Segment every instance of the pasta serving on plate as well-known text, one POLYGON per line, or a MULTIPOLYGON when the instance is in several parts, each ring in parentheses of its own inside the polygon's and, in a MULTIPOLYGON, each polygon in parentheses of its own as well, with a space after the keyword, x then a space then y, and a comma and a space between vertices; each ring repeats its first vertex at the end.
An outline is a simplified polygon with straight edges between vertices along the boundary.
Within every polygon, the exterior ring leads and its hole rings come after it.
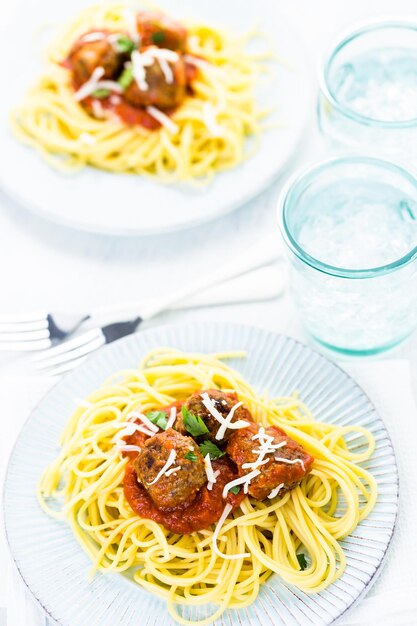
POLYGON ((342 427, 316 421, 297 395, 286 397, 259 396, 241 376, 222 361, 237 354, 209 355, 186 353, 164 347, 147 354, 138 369, 121 372, 110 379, 77 408, 63 433, 59 455, 43 474, 39 487, 39 501, 48 514, 68 522, 80 544, 93 560, 95 570, 106 572, 129 572, 138 585, 166 599, 171 615, 182 624, 193 623, 181 613, 181 605, 218 605, 212 614, 198 623, 209 623, 220 616, 226 608, 240 609, 254 602, 261 586, 272 574, 308 593, 320 592, 342 575, 346 558, 340 540, 350 534, 372 509, 378 494, 374 478, 360 464, 374 453, 374 438, 364 427, 342 427), (352 438, 362 445, 350 449, 345 438, 352 438))
POLYGON ((48 65, 42 77, 12 114, 13 129, 19 138, 39 150, 55 167, 69 171, 89 165, 112 172, 124 172, 154 177, 164 182, 206 180, 216 173, 235 166, 247 157, 255 147, 254 143, 261 130, 261 120, 265 113, 258 108, 255 97, 255 84, 262 70, 262 55, 249 54, 246 48, 251 36, 237 37, 204 24, 183 24, 155 10, 134 11, 124 4, 96 5, 83 11, 73 23, 67 27, 49 50, 48 65))

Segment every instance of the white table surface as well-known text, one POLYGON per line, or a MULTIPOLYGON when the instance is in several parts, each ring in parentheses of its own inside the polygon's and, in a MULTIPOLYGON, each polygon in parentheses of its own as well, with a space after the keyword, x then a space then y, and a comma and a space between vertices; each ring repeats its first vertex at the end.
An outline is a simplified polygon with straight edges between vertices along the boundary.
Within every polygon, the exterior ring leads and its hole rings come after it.
MULTIPOLYGON (((170 291, 175 285, 203 274, 213 265, 242 252, 246 246, 273 229, 279 234, 276 222, 276 204, 278 192, 288 173, 260 196, 237 211, 208 225, 179 233, 139 239, 129 239, 95 236, 66 230, 33 216, 0 191, 0 313, 41 309, 53 311, 88 310, 103 304, 117 303, 135 297, 153 297, 164 291, 170 291)), ((396 14, 417 16, 417 0, 292 0, 282 4, 282 9, 297 26, 305 41, 309 58, 315 68, 323 52, 339 31, 364 18, 396 14)), ((173 312, 162 315, 151 324, 200 319, 234 320, 258 325, 290 334, 308 342, 303 332, 287 295, 275 301, 252 304, 173 312)), ((311 122, 293 168, 320 159, 325 153, 318 134, 314 116, 316 102, 311 102, 311 122)), ((414 395, 417 393, 417 334, 386 357, 391 358, 407 358, 411 364, 414 395)), ((23 357, 0 354, 0 376, 17 374, 27 366, 23 357)), ((2 13, 13 12, 13 2, 2 8, 2 13)), ((7 20, 2 20, 0 30, 7 27, 7 20)))

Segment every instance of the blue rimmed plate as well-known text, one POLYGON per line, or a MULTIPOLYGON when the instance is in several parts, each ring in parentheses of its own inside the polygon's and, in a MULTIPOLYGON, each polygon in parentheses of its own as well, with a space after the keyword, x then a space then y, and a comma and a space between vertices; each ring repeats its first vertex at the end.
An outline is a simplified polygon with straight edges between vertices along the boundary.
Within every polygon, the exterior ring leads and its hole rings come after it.
MULTIPOLYGON (((67 525, 50 518, 40 509, 35 496, 36 484, 43 469, 56 455, 58 437, 78 399, 88 395, 115 371, 136 366, 145 352, 162 345, 189 351, 214 352, 244 349, 248 358, 230 362, 260 392, 267 390, 274 395, 290 394, 296 388, 318 420, 343 425, 355 424, 369 429, 376 438, 376 451, 366 466, 377 479, 379 493, 375 509, 343 543, 347 558, 347 567, 342 577, 320 594, 310 595, 286 586, 275 574, 262 587, 257 601, 245 610, 227 612, 215 623, 232 626, 263 626, 267 624, 287 626, 323 626, 331 624, 349 609, 371 586, 380 570, 394 531, 398 497, 398 473, 392 445, 384 424, 362 389, 342 370, 317 352, 290 338, 250 326, 215 323, 197 323, 162 327, 142 332, 119 341, 97 352, 84 364, 61 380, 43 399, 32 413, 21 432, 10 460, 5 486, 4 513, 7 535, 13 557, 26 585, 51 618, 63 626, 136 626, 140 623, 149 626, 166 626, 173 624, 163 601, 132 583, 127 576, 116 574, 98 574, 90 583, 88 577, 91 563, 76 541, 67 525)), ((188 618, 206 617, 207 607, 193 608, 189 610, 188 618)))

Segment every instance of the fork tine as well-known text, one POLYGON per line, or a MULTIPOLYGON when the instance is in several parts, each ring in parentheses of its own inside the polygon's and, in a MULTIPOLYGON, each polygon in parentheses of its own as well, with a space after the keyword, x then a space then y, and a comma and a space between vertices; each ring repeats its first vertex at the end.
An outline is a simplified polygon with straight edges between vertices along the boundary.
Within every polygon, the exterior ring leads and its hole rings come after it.
POLYGON ((28 333, 35 332, 39 330, 47 330, 49 333, 48 320, 40 320, 37 322, 26 322, 14 324, 4 324, 0 321, 0 333, 28 333))
POLYGON ((26 341, 19 341, 15 342, 11 341, 0 341, 0 351, 14 351, 12 352, 20 351, 25 352, 46 350, 51 347, 52 343, 50 339, 42 339, 44 340, 26 341))
POLYGON ((5 342, 23 342, 41 340, 50 338, 50 333, 48 329, 37 330, 28 332, 2 332, 1 327, 0 326, 0 343, 5 342))
POLYGON ((87 343, 98 336, 101 330, 96 328, 90 330, 60 344, 40 354, 35 356, 33 360, 37 362, 48 360, 53 357, 62 354, 69 352, 87 343))
POLYGON ((0 315, 0 323, 10 324, 19 323, 28 323, 46 320, 48 314, 44 311, 33 311, 35 312, 18 314, 0 315))
MULTIPOLYGON (((38 369, 43 370, 51 369, 68 364, 79 359, 80 357, 84 357, 100 347, 105 343, 104 337, 98 328, 95 332, 95 337, 87 340, 81 345, 73 349, 66 351, 62 351, 58 354, 54 354, 49 358, 44 358, 43 360, 35 359, 36 363, 35 364, 38 369)), ((47 352, 47 353, 55 351, 53 349, 47 352)), ((61 345, 64 347, 65 343, 61 345)), ((88 336, 90 333, 86 333, 88 336)))
POLYGON ((47 318, 43 318, 45 319, 25 322, 3 322, 0 318, 0 333, 27 332, 35 331, 39 330, 48 329, 48 322, 47 318))

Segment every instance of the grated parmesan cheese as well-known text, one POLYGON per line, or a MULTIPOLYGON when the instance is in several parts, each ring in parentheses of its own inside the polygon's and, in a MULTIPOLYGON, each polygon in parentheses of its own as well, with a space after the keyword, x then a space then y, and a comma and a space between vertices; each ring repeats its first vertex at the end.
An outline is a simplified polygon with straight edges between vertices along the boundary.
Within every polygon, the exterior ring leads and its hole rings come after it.
POLYGON ((155 107, 153 106, 149 106, 145 108, 147 112, 172 134, 176 134, 179 130, 178 125, 173 122, 170 117, 155 107))
POLYGON ((147 428, 154 433, 160 432, 159 431, 159 427, 151 422, 146 416, 141 413, 139 413, 135 415, 136 419, 139 419, 146 427, 147 428))
POLYGON ((107 35, 105 33, 97 31, 93 31, 82 36, 80 39, 81 42, 92 42, 99 41, 105 39, 106 39, 107 35))
POLYGON ((203 106, 203 120, 206 127, 210 131, 211 136, 216 137, 222 137, 224 134, 224 128, 217 122, 217 118, 218 110, 210 103, 206 102, 203 106))
POLYGON ((132 65, 132 70, 133 76, 140 91, 146 91, 150 88, 146 80, 146 72, 145 67, 152 65, 153 61, 151 58, 147 58, 137 50, 134 50, 131 55, 132 65))
POLYGON ((232 429, 238 429, 248 427, 249 423, 243 420, 238 420, 232 423, 232 419, 235 412, 243 403, 239 402, 233 406, 226 417, 223 417, 215 407, 213 400, 209 396, 207 392, 205 392, 199 396, 203 399, 203 404, 210 413, 221 425, 216 435, 216 439, 219 440, 223 438, 227 428, 232 429))
POLYGON ((305 472, 305 467, 304 462, 300 459, 294 459, 292 460, 281 457, 275 457, 275 459, 276 461, 292 465, 298 463, 302 466, 302 467, 305 472))
POLYGON ((252 453, 258 456, 257 460, 251 463, 246 463, 242 465, 242 469, 256 469, 256 468, 266 464, 271 458, 264 458, 270 454, 274 454, 278 449, 286 445, 287 441, 283 441, 277 444, 274 444, 274 437, 266 434, 264 427, 260 427, 259 431, 250 438, 253 440, 259 440, 259 445, 257 449, 252 449, 252 453))
POLYGON ((187 63, 194 65, 200 69, 205 70, 210 69, 208 70, 213 70, 217 69, 211 64, 207 61, 194 56, 193 55, 185 54, 183 57, 184 61, 187 63))
POLYGON ((226 498, 229 491, 233 486, 243 485, 244 493, 248 494, 248 488, 250 483, 252 479, 259 475, 261 472, 258 468, 247 474, 231 481, 225 485, 222 494, 222 498, 226 498))
POLYGON ((272 499, 276 497, 279 493, 281 489, 285 486, 284 483, 282 483, 279 485, 271 491, 267 497, 270 499, 272 499))
POLYGON ((177 411, 176 407, 171 407, 170 412, 170 416, 167 421, 166 430, 168 430, 168 428, 172 428, 176 420, 177 411))
POLYGON ((172 468, 165 472, 165 476, 171 476, 169 475, 174 474, 178 471, 181 470, 181 465, 180 467, 179 465, 173 468, 172 468))
POLYGON ((140 453, 142 449, 139 446, 127 444, 125 445, 120 445, 122 446, 116 445, 115 447, 118 451, 123 452, 136 452, 140 453))
POLYGON ((167 84, 172 84, 174 81, 174 76, 171 68, 169 64, 166 59, 160 58, 158 61, 161 69, 164 75, 165 80, 167 84))
POLYGON ((167 460, 163 467, 161 469, 158 473, 154 480, 148 483, 148 486, 155 484, 163 475, 167 473, 167 471, 173 464, 176 458, 176 452, 175 450, 171 450, 167 460))
POLYGON ((177 53, 171 50, 158 48, 150 48, 141 53, 139 50, 134 50, 131 55, 133 76, 140 91, 147 91, 149 88, 146 78, 146 67, 150 67, 157 60, 163 73, 165 80, 168 84, 172 84, 174 81, 174 75, 172 69, 169 64, 169 62, 175 63, 179 58, 177 53))
POLYGON ((209 453, 204 457, 205 468, 207 479, 208 480, 207 489, 211 491, 213 486, 216 482, 217 477, 220 473, 219 469, 215 473, 213 470, 209 453))
POLYGON ((125 437, 132 435, 134 432, 138 431, 143 432, 149 436, 153 436, 154 433, 151 432, 142 426, 135 423, 129 422, 124 422, 120 424, 121 429, 113 439, 114 446, 117 450, 121 452, 125 452, 134 451, 141 452, 141 448, 138 446, 126 444, 125 437))
POLYGON ((168 61, 173 63, 177 62, 179 58, 178 53, 172 50, 164 48, 152 47, 145 50, 142 54, 143 57, 152 59, 162 60, 168 61))
POLYGON ((221 558, 225 559, 232 560, 251 557, 250 553, 227 555, 219 551, 217 544, 218 536, 222 526, 227 517, 232 510, 232 506, 230 504, 226 504, 222 514, 216 526, 212 539, 212 547, 214 552, 221 558))
POLYGON ((130 37, 134 42, 138 44, 140 42, 140 38, 137 26, 137 23, 135 13, 131 10, 126 7, 123 11, 123 13, 127 27, 128 32, 130 37))
POLYGON ((75 92, 74 97, 76 101, 80 101, 91 95, 95 91, 98 89, 106 89, 118 93, 122 93, 122 87, 116 81, 108 80, 99 80, 104 76, 105 72, 104 68, 100 66, 95 69, 88 80, 75 92))

